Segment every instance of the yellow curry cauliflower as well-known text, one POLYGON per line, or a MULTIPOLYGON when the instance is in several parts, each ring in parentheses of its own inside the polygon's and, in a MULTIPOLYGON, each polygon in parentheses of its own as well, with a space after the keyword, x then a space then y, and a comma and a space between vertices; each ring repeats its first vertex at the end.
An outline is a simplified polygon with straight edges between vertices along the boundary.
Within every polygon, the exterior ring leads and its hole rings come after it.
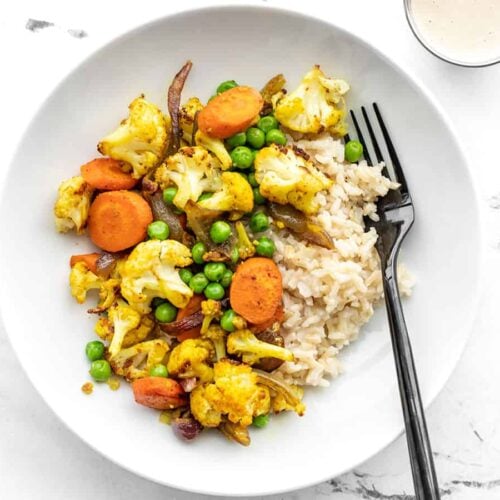
POLYGON ((266 414, 270 411, 270 397, 269 390, 265 387, 258 385, 257 376, 248 365, 237 363, 225 358, 214 365, 214 382, 198 386, 192 391, 190 401, 192 415, 205 427, 218 427, 225 417, 231 422, 245 426, 249 426, 255 416, 266 414))
POLYGON ((129 105, 129 117, 123 120, 117 129, 99 142, 98 149, 102 154, 127 163, 133 168, 132 176, 137 179, 141 178, 158 165, 163 159, 166 150, 168 139, 169 122, 158 107, 147 101, 142 94, 129 105))
POLYGON ((115 374, 124 377, 129 381, 149 376, 149 371, 153 366, 162 362, 169 349, 168 343, 163 339, 155 339, 141 342, 125 349, 120 350, 115 356, 108 356, 108 360, 115 374))
POLYGON ((226 211, 233 211, 248 212, 252 211, 254 202, 252 188, 248 181, 243 176, 236 172, 223 172, 221 176, 222 185, 221 189, 217 191, 209 198, 199 202, 199 206, 206 209, 226 211))
POLYGON ((193 147, 186 147, 180 148, 176 154, 169 156, 164 164, 159 167, 155 173, 155 179, 162 190, 174 183, 179 188, 173 200, 174 205, 183 210, 189 200, 196 202, 200 196, 205 191, 216 191, 220 185, 220 172, 217 165, 218 161, 213 158, 206 149, 198 146, 193 147))
POLYGON ((192 97, 183 105, 182 105, 179 111, 179 123, 182 134, 182 140, 186 142, 189 145, 193 145, 193 132, 196 113, 202 110, 204 106, 200 100, 196 97, 192 97))
POLYGON ((85 302, 87 293, 89 290, 96 289, 100 289, 104 282, 104 280, 89 270, 87 264, 83 262, 78 262, 72 266, 69 277, 71 294, 80 304, 85 302))
POLYGON ((121 294, 128 302, 131 307, 140 313, 145 314, 151 311, 150 303, 155 296, 167 299, 176 307, 182 308, 186 306, 193 294, 192 290, 181 279, 177 268, 189 266, 192 262, 190 249, 184 245, 174 240, 150 240, 141 243, 136 246, 127 259, 121 270, 122 277, 121 288, 121 294))
POLYGON ((108 310, 108 316, 99 318, 95 326, 95 331, 100 338, 110 342, 108 350, 110 356, 115 356, 122 347, 128 347, 144 340, 152 330, 154 326, 154 321, 148 316, 142 316, 128 305, 125 301, 118 299, 108 310))
POLYGON ((64 233, 74 229, 79 233, 81 233, 87 221, 91 197, 94 189, 80 176, 76 176, 62 182, 58 189, 58 196, 54 208, 55 222, 57 230, 64 233))
POLYGON ((210 366, 215 354, 213 345, 210 340, 200 339, 187 339, 175 347, 172 351, 169 358, 167 366, 168 371, 172 376, 180 378, 196 378, 203 382, 210 382, 213 378, 213 368, 210 366))
POLYGON ((290 204, 307 214, 314 214, 319 210, 319 206, 314 197, 319 191, 328 189, 334 183, 317 169, 310 160, 306 160, 303 156, 297 155, 292 148, 274 145, 262 149, 257 153, 255 161, 255 177, 260 186, 260 192, 265 198, 280 204, 290 204))
POLYGON ((226 148, 223 141, 221 140, 207 135, 200 130, 198 130, 195 135, 195 141, 197 146, 200 146, 211 152, 219 161, 221 165, 222 170, 228 170, 232 165, 232 161, 231 157, 226 148))
POLYGON ((298 88, 289 94, 279 93, 273 97, 273 104, 275 117, 283 125, 292 130, 303 133, 318 133, 325 130, 341 135, 346 134, 346 127, 343 119, 345 114, 343 107, 343 95, 349 91, 349 84, 343 80, 327 78, 317 64, 304 77, 298 88))

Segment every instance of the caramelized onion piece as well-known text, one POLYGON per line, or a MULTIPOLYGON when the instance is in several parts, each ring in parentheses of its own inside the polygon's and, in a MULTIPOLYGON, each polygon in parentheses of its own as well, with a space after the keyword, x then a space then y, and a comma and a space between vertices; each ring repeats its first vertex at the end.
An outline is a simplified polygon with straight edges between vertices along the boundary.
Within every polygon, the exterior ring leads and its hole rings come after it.
POLYGON ((122 254, 103 252, 96 262, 96 267, 97 275, 102 278, 107 279, 110 275, 114 268, 118 260, 122 254))
POLYGON ((168 323, 162 323, 159 325, 162 330, 170 335, 179 335, 184 332, 198 327, 202 325, 203 319, 203 315, 201 310, 179 320, 168 323))
POLYGON ((172 422, 172 427, 175 434, 182 439, 187 440, 191 440, 197 437, 203 430, 203 426, 196 420, 192 417, 184 417, 182 418, 175 418, 172 422))

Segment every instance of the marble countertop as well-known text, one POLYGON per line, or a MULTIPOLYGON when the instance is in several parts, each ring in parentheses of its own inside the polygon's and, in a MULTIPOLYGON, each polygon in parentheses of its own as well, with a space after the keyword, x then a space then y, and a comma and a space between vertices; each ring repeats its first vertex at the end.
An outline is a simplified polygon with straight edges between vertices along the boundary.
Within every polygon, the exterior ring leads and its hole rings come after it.
MULTIPOLYGON (((282 6, 319 15, 363 36, 421 79, 436 96, 455 124, 479 185, 486 233, 486 279, 484 293, 474 330, 461 360, 445 388, 426 412, 443 499, 468 500, 500 498, 500 394, 498 389, 500 340, 498 313, 500 297, 500 169, 497 146, 500 134, 500 66, 476 69, 453 67, 431 56, 415 40, 406 23, 401 1, 374 2, 370 0, 328 1, 311 0, 307 2, 268 0, 254 3, 282 6)), ((0 331, 0 497, 6 500, 61 499, 70 500, 187 499, 212 498, 177 491, 149 482, 121 469, 94 452, 66 429, 31 386, 9 345, 4 331, 0 331)), ((166 2, 143 0, 139 6, 134 2, 19 0, 0 4, 0 89, 3 99, 0 125, 3 159, 9 158, 34 109, 68 70, 96 48, 127 29, 173 10, 166 2)), ((373 458, 349 473, 308 489, 268 499, 405 500, 414 498, 404 436, 373 458)), ((182 5, 187 8, 210 3, 202 0, 186 0, 182 5)), ((0 176, 5 172, 8 162, 0 163, 0 176)), ((47 346, 47 357, 55 346, 47 346)))

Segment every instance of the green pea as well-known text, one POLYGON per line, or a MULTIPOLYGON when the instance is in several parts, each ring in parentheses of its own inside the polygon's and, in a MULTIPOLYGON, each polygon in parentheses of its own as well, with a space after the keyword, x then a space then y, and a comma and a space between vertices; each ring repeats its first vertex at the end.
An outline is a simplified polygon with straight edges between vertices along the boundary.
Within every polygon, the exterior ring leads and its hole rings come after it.
POLYGON ((254 149, 252 150, 253 160, 254 165, 255 163, 256 158, 258 151, 259 153, 259 150, 254 149))
POLYGON ((274 116, 269 115, 261 118, 259 120, 256 126, 266 134, 271 130, 276 129, 277 129, 279 125, 278 122, 274 116))
POLYGON ((205 192, 201 194, 197 201, 198 202, 200 202, 204 200, 208 199, 212 197, 214 193, 212 192, 205 192))
POLYGON ((263 147, 265 143, 266 137, 265 133, 260 129, 256 127, 250 127, 246 132, 247 138, 247 142, 252 148, 259 149, 263 147))
POLYGON ((217 221, 212 224, 210 231, 210 236, 213 242, 219 244, 223 243, 232 235, 231 226, 227 222, 223 221, 217 221))
POLYGON ((152 299, 151 306, 154 310, 155 309, 160 305, 167 301, 166 300, 166 299, 159 297, 155 297, 152 299))
POLYGON ((245 146, 239 146, 232 150, 230 155, 233 163, 233 167, 244 169, 252 167, 253 161, 253 154, 251 149, 245 146))
POLYGON ((286 145, 287 140, 285 135, 281 130, 277 129, 273 129, 269 131, 268 131, 266 135, 266 144, 269 145, 271 144, 286 145))
POLYGON ((207 299, 218 300, 222 299, 225 295, 225 291, 221 284, 217 283, 210 283, 205 287, 204 292, 205 296, 207 299))
POLYGON ((268 257, 272 257, 275 251, 275 245, 273 241, 269 238, 267 237, 260 237, 256 246, 256 253, 261 256, 268 257))
POLYGON ((353 140, 349 140, 345 145, 345 158, 348 162, 352 163, 356 162, 360 160, 363 154, 363 145, 359 141, 353 140))
POLYGON ((216 90, 218 94, 219 94, 238 86, 237 82, 234 80, 227 80, 229 81, 225 81, 220 84, 219 85, 216 90))
POLYGON ((155 317, 159 322, 164 323, 169 323, 175 320, 177 313, 177 308, 170 303, 171 302, 166 301, 155 309, 155 317))
POLYGON ((225 288, 229 287, 232 281, 233 273, 230 269, 226 269, 223 274, 221 279, 220 280, 220 284, 225 288))
POLYGON ((181 279, 184 283, 188 284, 193 275, 192 271, 184 268, 179 270, 179 275, 181 279))
POLYGON ((163 377, 167 378, 168 376, 168 372, 167 367, 163 364, 155 364, 157 365, 153 365, 149 371, 149 375, 153 377, 163 377))
POLYGON ((234 311, 235 310, 229 309, 224 312, 224 313, 220 321, 220 326, 225 330, 229 332, 233 332, 235 329, 233 322, 234 318, 236 315, 234 311))
POLYGON ((198 264, 202 264, 204 263, 203 256, 207 251, 206 246, 201 242, 197 242, 192 248, 192 257, 194 262, 198 264))
POLYGON ((266 198, 263 197, 258 187, 254 187, 253 189, 254 201, 257 205, 261 205, 266 203, 266 198))
POLYGON ((247 140, 247 137, 245 132, 241 132, 229 137, 226 141, 227 145, 231 147, 231 148, 235 148, 239 146, 244 146, 247 140))
POLYGON ((208 280, 213 282, 217 282, 221 280, 225 271, 226 271, 226 267, 223 263, 217 262, 209 262, 204 267, 204 273, 208 280))
POLYGON ((250 172, 248 175, 248 181, 252 187, 258 187, 259 185, 255 177, 255 172, 250 172))
POLYGON ((87 343, 85 348, 85 352, 87 357, 90 361, 94 361, 102 359, 104 355, 105 347, 102 342, 95 340, 97 341, 92 341, 87 343))
POLYGON ((201 272, 194 275, 189 282, 189 286, 193 291, 193 292, 198 294, 202 293, 209 283, 207 277, 201 272))
POLYGON ((269 422, 269 415, 267 414, 262 414, 264 415, 259 415, 253 418, 252 425, 258 428, 263 428, 267 426, 269 422))
POLYGON ((107 360, 99 359, 101 360, 96 360, 92 362, 89 372, 95 381, 100 382, 104 382, 108 380, 111 375, 111 368, 107 360))
POLYGON ((257 212, 252 215, 250 222, 250 228, 254 233, 263 232, 269 228, 269 220, 266 214, 262 212, 257 212))
POLYGON ((178 187, 170 186, 172 187, 168 187, 163 190, 163 199, 166 204, 172 204, 175 197, 178 191, 178 187))
POLYGON ((168 238, 170 230, 168 224, 160 220, 152 222, 148 225, 147 232, 148 236, 152 239, 162 240, 166 240, 168 238))
POLYGON ((240 257, 239 255, 239 251, 237 247, 235 247, 231 250, 231 254, 230 256, 232 263, 237 263, 240 257))

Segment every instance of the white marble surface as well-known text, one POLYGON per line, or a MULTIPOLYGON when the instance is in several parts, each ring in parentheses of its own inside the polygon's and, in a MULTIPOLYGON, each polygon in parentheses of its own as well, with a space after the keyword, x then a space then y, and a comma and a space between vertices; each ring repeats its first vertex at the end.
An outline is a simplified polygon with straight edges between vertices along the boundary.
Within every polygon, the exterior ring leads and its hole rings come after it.
MULTIPOLYGON (((457 500, 500 499, 500 393, 497 386, 500 376, 500 336, 498 316, 500 263, 500 166, 498 145, 500 133, 500 66, 481 69, 465 69, 451 66, 432 57, 419 46, 406 25, 401 1, 343 0, 297 2, 293 1, 269 0, 255 3, 286 6, 320 15, 366 37, 419 77, 435 94, 455 123, 480 187, 486 234, 486 265, 488 270, 482 303, 471 339, 462 359, 445 388, 427 412, 428 420, 443 497, 457 500)), ((0 330, 0 498, 7 500, 58 499, 131 500, 136 498, 161 499, 206 498, 162 487, 139 478, 115 466, 91 450, 65 428, 36 393, 24 374, 9 345, 4 332, 0 330)), ((0 3, 0 88, 2 100, 0 176, 5 172, 14 147, 33 110, 66 72, 94 49, 128 28, 173 10, 167 3, 150 0, 117 2, 30 0, 0 3)), ((404 437, 400 438, 377 456, 350 473, 307 490, 269 498, 296 499, 328 498, 334 500, 383 499, 401 500, 414 498, 404 437)), ((185 0, 184 7, 204 5, 207 1, 185 0)), ((48 363, 57 346, 48 346, 45 353, 48 363)))

